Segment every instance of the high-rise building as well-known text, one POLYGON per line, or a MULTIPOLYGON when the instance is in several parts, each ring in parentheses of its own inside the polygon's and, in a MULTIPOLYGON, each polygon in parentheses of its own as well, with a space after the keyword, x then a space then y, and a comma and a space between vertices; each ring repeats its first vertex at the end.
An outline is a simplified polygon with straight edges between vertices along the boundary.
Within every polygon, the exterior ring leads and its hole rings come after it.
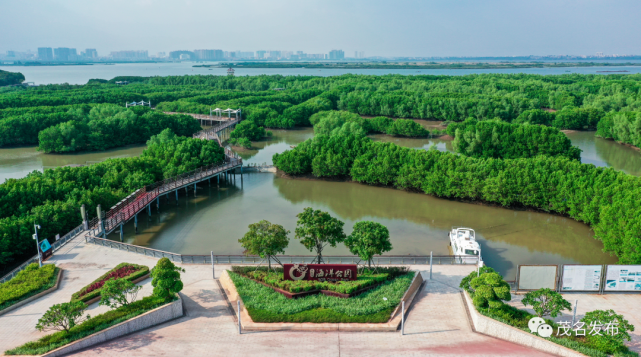
POLYGON ((86 49, 85 52, 85 56, 88 58, 96 58, 98 57, 96 49, 86 49))
POLYGON ((281 51, 269 51, 268 58, 272 59, 276 59, 281 58, 281 51))
POLYGON ((268 51, 260 50, 258 51, 256 51, 256 58, 259 59, 263 59, 267 56, 265 56, 267 52, 268 51))
POLYGON ((212 49, 210 50, 200 49, 194 51, 197 60, 219 60, 223 58, 223 52, 222 50, 218 50, 212 49))
POLYGON ((42 61, 52 61, 53 59, 53 52, 52 48, 38 48, 38 58, 42 61))
POLYGON ((344 59, 344 51, 342 50, 333 50, 329 52, 329 59, 332 60, 337 60, 344 59))
POLYGON ((68 61, 70 55, 76 55, 76 49, 64 48, 55 48, 54 51, 54 59, 58 61, 68 61))

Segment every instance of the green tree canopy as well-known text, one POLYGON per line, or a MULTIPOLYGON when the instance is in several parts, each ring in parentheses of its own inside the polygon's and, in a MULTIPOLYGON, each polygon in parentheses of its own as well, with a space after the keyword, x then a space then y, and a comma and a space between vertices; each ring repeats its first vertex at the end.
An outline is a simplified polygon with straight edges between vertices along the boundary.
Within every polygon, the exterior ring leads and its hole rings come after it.
POLYGON ((584 324, 587 332, 586 337, 588 343, 598 349, 607 353, 612 354, 626 351, 624 341, 630 341, 631 339, 629 332, 634 331, 635 327, 631 324, 621 315, 610 309, 611 310, 596 310, 586 313, 581 320, 584 324), (592 326, 601 328, 600 334, 590 334, 592 326))
POLYGON ((300 240, 303 245, 310 251, 315 251, 317 255, 316 259, 319 263, 323 262, 322 255, 323 249, 328 245, 334 247, 339 243, 343 242, 346 237, 343 231, 344 223, 325 212, 308 207, 302 212, 297 215, 298 220, 295 232, 295 238, 300 240))
POLYGON ((180 278, 180 272, 184 272, 184 269, 175 266, 168 258, 165 257, 160 259, 152 270, 150 274, 152 278, 152 285, 154 288, 153 292, 156 296, 168 299, 172 297, 177 293, 182 290, 183 284, 180 278))
POLYGON ((538 317, 548 316, 553 317, 557 317, 559 313, 564 310, 571 311, 571 304, 561 296, 563 295, 548 288, 544 288, 526 293, 521 302, 526 306, 532 306, 538 317))
POLYGON ((498 273, 484 273, 470 281, 470 287, 474 290, 473 297, 473 301, 474 305, 480 308, 500 308, 502 305, 502 301, 507 301, 511 300, 510 288, 509 286, 498 273))
POLYGON ((249 231, 239 241, 244 249, 246 249, 246 253, 252 255, 258 255, 262 258, 267 258, 269 270, 271 268, 271 257, 279 253, 284 253, 285 249, 288 245, 290 239, 286 236, 291 233, 282 226, 277 224, 273 224, 266 220, 261 220, 260 222, 249 225, 249 231))
POLYGON ((382 254, 393 249, 390 240, 390 236, 387 227, 379 223, 370 221, 360 221, 355 224, 353 231, 345 240, 345 244, 352 254, 358 255, 361 259, 367 261, 370 268, 373 256, 382 254))
POLYGON ((135 301, 138 293, 143 288, 124 278, 119 279, 111 279, 105 282, 100 292, 101 299, 99 305, 108 306, 112 308, 116 308, 120 306, 127 305, 135 301))
MULTIPOLYGON (((78 301, 72 302, 58 304, 51 306, 38 321, 36 327, 39 331, 52 330, 61 330, 68 331, 82 321, 82 315, 88 306, 83 302, 78 301)), ((85 319, 89 319, 90 315, 87 315, 85 319)))

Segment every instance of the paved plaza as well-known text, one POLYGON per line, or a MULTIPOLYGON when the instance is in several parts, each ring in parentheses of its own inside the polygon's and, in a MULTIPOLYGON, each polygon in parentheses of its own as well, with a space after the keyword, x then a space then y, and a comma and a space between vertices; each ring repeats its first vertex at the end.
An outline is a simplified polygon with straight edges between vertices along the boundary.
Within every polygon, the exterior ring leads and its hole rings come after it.
MULTIPOLYGON (((405 336, 395 333, 371 332, 250 332, 239 335, 236 324, 225 299, 212 276, 211 266, 183 264, 187 272, 183 274, 184 288, 182 294, 186 316, 73 354, 80 356, 278 356, 536 356, 550 356, 542 352, 473 332, 458 287, 461 278, 475 269, 471 266, 434 265, 433 278, 417 296, 406 321, 405 336)), ((72 294, 120 262, 143 264, 152 267, 158 259, 85 243, 83 239, 77 239, 63 248, 51 259, 65 271, 59 290, 0 317, 0 348, 4 351, 44 335, 33 328, 48 306, 68 300, 72 294)), ((139 283, 144 286, 139 298, 151 293, 150 280, 139 283)), ((88 312, 93 315, 106 310, 95 303, 88 312)), ((429 279, 429 272, 423 270, 424 279, 429 279)), ((229 267, 216 265, 218 271, 229 267)), ((426 266, 413 266, 425 270, 426 266)))

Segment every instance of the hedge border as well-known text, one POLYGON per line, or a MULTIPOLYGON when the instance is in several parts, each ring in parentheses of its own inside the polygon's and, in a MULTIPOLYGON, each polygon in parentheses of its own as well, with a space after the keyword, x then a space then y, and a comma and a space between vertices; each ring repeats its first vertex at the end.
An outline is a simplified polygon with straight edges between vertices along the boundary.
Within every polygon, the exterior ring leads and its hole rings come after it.
POLYGON ((20 307, 45 295, 58 289, 62 276, 63 269, 56 267, 53 275, 54 281, 54 286, 47 288, 50 283, 44 286, 40 289, 30 293, 23 295, 20 299, 16 300, 11 304, 6 307, 0 311, 0 316, 1 316, 20 307))
POLYGON ((100 297, 101 288, 88 293, 82 297, 79 297, 80 293, 96 282, 98 282, 106 277, 111 273, 127 265, 129 265, 140 268, 138 270, 127 276, 123 278, 133 282, 139 278, 148 277, 150 273, 150 269, 147 266, 124 262, 117 265, 113 268, 106 272, 97 279, 88 284, 72 295, 71 301, 81 301, 88 304, 98 301, 100 297))

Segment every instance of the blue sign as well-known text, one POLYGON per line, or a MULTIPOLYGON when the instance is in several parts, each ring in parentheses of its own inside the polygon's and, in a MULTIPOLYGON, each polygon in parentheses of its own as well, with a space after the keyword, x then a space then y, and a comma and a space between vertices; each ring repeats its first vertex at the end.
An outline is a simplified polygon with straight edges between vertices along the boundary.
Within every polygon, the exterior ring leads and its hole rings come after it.
POLYGON ((45 252, 52 248, 51 247, 51 246, 47 239, 46 239, 41 242, 40 243, 40 248, 42 252, 45 252))

